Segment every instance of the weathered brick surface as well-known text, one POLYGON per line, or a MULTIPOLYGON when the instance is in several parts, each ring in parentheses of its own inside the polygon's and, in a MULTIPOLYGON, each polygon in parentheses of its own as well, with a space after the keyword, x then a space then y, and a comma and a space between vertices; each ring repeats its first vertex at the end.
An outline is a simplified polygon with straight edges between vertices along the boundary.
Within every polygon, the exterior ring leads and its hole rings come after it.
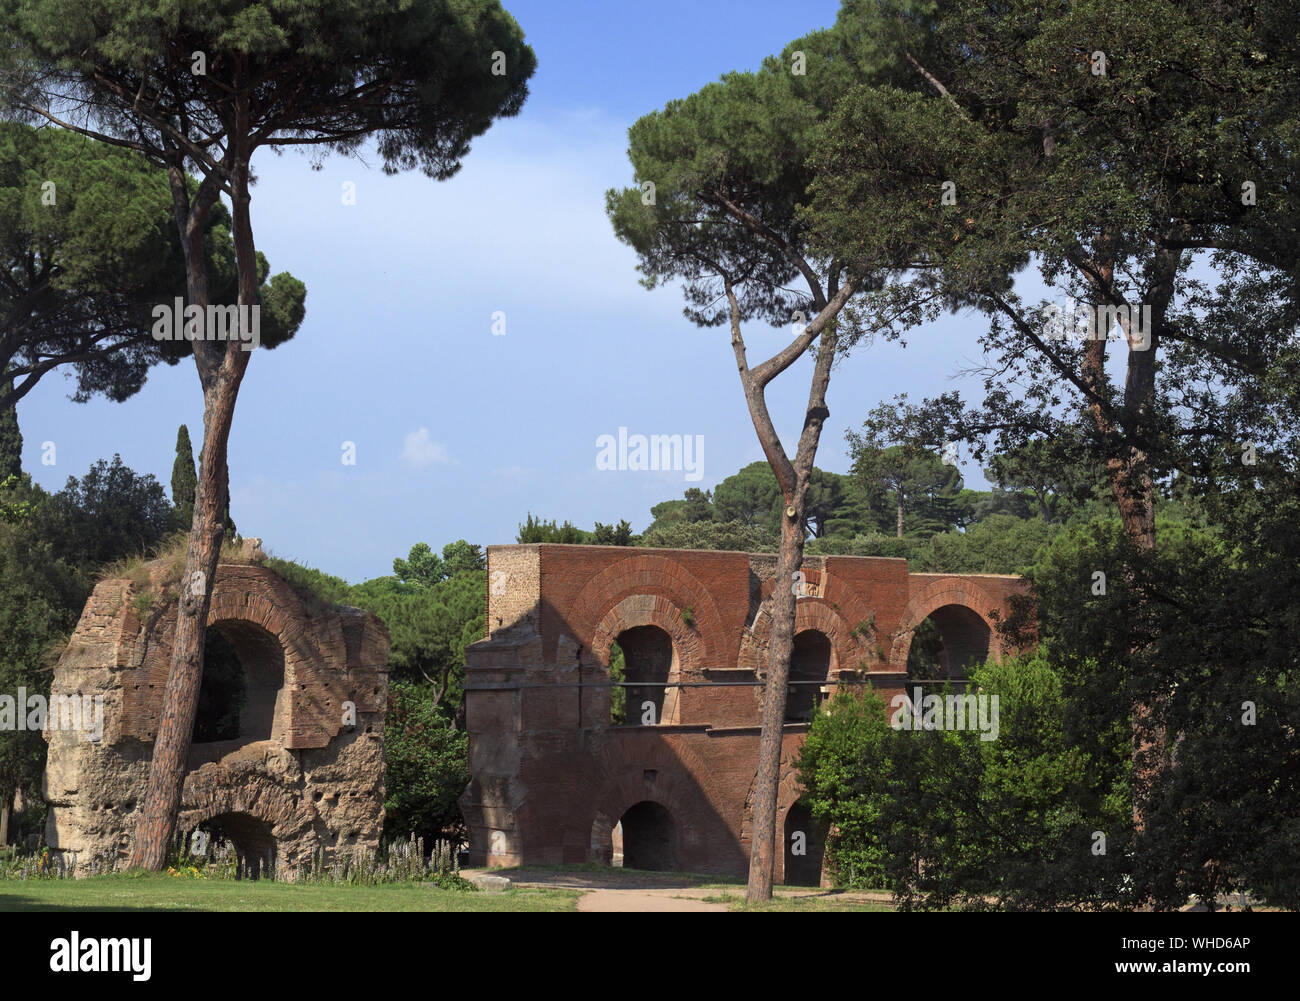
MULTIPOLYGON (((488 547, 488 638, 467 650, 467 713, 472 781, 460 802, 471 832, 471 861, 491 865, 608 861, 612 852, 611 831, 631 806, 647 800, 665 807, 673 818, 672 851, 679 870, 742 875, 747 869, 751 835, 750 807, 757 755, 762 688, 717 682, 760 681, 766 670, 770 629, 769 600, 775 587, 796 585, 775 580, 776 557, 728 552, 655 550, 583 546, 533 545, 488 547), (673 642, 671 682, 712 682, 717 687, 684 687, 657 726, 610 726, 609 649, 623 631, 644 626, 661 628, 673 642)), ((1007 614, 1007 597, 1025 589, 1018 577, 909 574, 905 560, 812 556, 805 560, 796 615, 796 633, 815 629, 828 639, 831 652, 825 693, 832 693, 836 678, 868 678, 886 700, 904 689, 911 630, 928 615, 952 604, 967 609, 966 619, 993 627, 995 614, 1007 614)), ((784 733, 779 823, 800 795, 794 763, 807 726, 791 724, 784 733)), ((996 632, 990 632, 989 656, 1003 656, 996 632)))
MULTIPOLYGON (((355 608, 310 608, 275 572, 256 565, 221 565, 216 573, 208 623, 236 648, 251 686, 255 674, 275 680, 266 705, 270 736, 192 745, 179 825, 188 830, 218 815, 243 814, 270 828, 280 862, 304 862, 316 847, 377 846, 383 820, 383 727, 387 704, 388 633, 377 617, 355 608), (345 726, 343 702, 355 705, 356 726, 345 726)), ((146 587, 129 580, 105 580, 96 587, 55 670, 52 693, 104 697, 104 733, 97 743, 74 731, 50 729, 45 789, 50 806, 46 835, 50 847, 70 854, 83 872, 94 859, 125 858, 144 795, 171 656, 177 605, 155 573, 146 587)))

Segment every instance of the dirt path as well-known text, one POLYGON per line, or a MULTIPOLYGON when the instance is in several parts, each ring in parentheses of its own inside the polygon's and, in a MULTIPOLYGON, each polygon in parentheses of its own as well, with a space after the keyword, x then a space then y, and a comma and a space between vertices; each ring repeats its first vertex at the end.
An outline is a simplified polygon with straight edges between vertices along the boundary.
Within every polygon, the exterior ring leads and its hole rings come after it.
POLYGON ((725 904, 708 902, 700 898, 706 895, 706 891, 693 891, 656 889, 624 890, 597 889, 586 893, 579 899, 577 909, 581 912, 727 912, 725 904))
MULTIPOLYGON (((512 870, 503 872, 515 885, 570 889, 582 891, 577 908, 579 912, 609 913, 622 912, 727 912, 726 904, 708 902, 704 898, 716 894, 716 890, 699 889, 701 878, 668 874, 632 872, 618 869, 586 871, 557 871, 537 869, 533 870, 512 870)), ((467 871, 463 875, 472 876, 475 872, 467 871)))

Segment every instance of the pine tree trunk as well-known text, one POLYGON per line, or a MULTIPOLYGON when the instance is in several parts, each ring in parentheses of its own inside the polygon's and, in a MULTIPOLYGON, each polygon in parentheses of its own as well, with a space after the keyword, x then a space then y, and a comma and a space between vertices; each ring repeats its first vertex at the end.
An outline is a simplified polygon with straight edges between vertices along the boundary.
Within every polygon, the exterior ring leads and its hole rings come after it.
POLYGON ((772 598, 769 656, 762 714, 757 773, 754 788, 751 855, 747 900, 757 902, 771 899, 774 875, 777 797, 784 728, 797 598, 794 592, 794 576, 802 564, 804 545, 801 498, 795 503, 796 517, 783 517, 781 543, 772 598))
POLYGON ((0 849, 8 845, 8 836, 10 819, 11 805, 10 797, 6 794, 0 804, 0 849))
POLYGON ((900 489, 897 501, 896 514, 896 537, 900 539, 904 538, 904 507, 902 494, 900 489))
MULTIPOLYGON (((242 329, 238 340, 222 342, 194 341, 194 353, 204 391, 204 437, 170 668, 151 762, 149 782, 130 860, 130 866, 159 871, 166 863, 166 853, 180 810, 202 676, 207 614, 224 536, 228 503, 227 447, 239 388, 249 360, 242 329)), ((234 238, 239 279, 239 305, 251 305, 257 302, 256 270, 248 211, 247 156, 232 171, 234 238)), ((186 238, 187 280, 191 302, 207 304, 206 264, 202 241, 207 212, 200 204, 187 214, 183 232, 186 238)))

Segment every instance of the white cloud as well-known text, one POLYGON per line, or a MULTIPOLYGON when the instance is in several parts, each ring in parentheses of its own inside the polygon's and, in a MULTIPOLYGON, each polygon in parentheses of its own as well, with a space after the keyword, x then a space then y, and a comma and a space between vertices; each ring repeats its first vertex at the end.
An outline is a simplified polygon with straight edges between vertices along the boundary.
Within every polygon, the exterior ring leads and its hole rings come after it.
POLYGON ((432 441, 427 428, 422 427, 417 431, 406 433, 401 459, 414 468, 424 468, 436 463, 446 463, 450 461, 445 444, 432 441))

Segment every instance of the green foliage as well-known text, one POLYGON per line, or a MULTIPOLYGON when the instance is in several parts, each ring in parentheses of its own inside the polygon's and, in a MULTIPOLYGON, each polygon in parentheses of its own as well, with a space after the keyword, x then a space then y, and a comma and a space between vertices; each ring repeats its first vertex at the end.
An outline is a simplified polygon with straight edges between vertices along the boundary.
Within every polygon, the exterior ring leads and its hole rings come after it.
POLYGON ((1107 740, 1085 748, 1069 737, 1071 709, 1063 696, 1061 679, 1041 655, 1030 655, 975 669, 972 677, 980 695, 999 697, 998 739, 984 741, 978 732, 893 729, 890 712, 872 691, 842 693, 815 717, 797 766, 813 815, 836 826, 828 851, 834 873, 844 884, 888 886, 905 908, 972 908, 1029 909, 1121 906, 1129 899, 1123 889, 1124 861, 1131 834, 1131 809, 1126 785, 1127 745, 1122 728, 1107 728, 1107 740), (1093 830, 1107 833, 1107 855, 1092 855, 1093 830))
POLYGON ((634 544, 634 538, 631 528, 630 523, 625 520, 621 520, 616 526, 606 525, 596 521, 592 541, 594 545, 630 546, 634 544))
POLYGON ((882 816, 893 766, 890 756, 894 735, 889 727, 884 704, 869 687, 841 690, 815 714, 796 763, 804 793, 802 797, 817 820, 834 825, 826 850, 826 865, 839 886, 882 888, 886 886, 886 851, 882 839, 882 816))
POLYGON ((394 575, 402 582, 418 588, 427 588, 462 573, 485 570, 486 561, 480 546, 468 544, 464 539, 445 545, 441 558, 434 554, 428 544, 421 542, 413 546, 406 560, 398 558, 393 562, 394 575))
POLYGON ((769 464, 765 461, 751 463, 718 484, 713 493, 714 518, 720 522, 737 522, 750 528, 761 529, 778 535, 783 504, 780 488, 769 464))
POLYGON ((780 540, 770 530, 736 521, 710 521, 688 522, 682 521, 647 530, 640 538, 638 546, 675 549, 699 549, 750 552, 774 552, 780 540))
POLYGON ((612 726, 620 726, 626 723, 627 688, 621 687, 626 680, 626 672, 625 655, 617 642, 612 642, 610 652, 609 677, 612 685, 610 693, 611 717, 610 721, 612 726))
MULTIPOLYGON (((54 128, 36 129, 10 122, 0 122, 0 265, 12 281, 0 288, 1 373, 0 406, 13 405, 54 365, 66 365, 76 377, 75 400, 84 401, 97 394, 121 402, 140 390, 152 365, 176 363, 192 353, 190 341, 153 339, 153 309, 185 293, 184 264, 173 219, 172 197, 167 176, 136 153, 54 128)), ((269 279, 269 263, 259 254, 258 267, 262 303, 261 342, 270 349, 293 336, 304 315, 305 286, 286 272, 269 279)), ((211 262, 210 293, 214 305, 235 301, 234 251, 228 211, 218 204, 210 219, 204 242, 211 262)))
MULTIPOLYGON (((22 474, 21 462, 23 441, 18 422, 16 408, 0 406, 0 483, 22 474)), ((9 396, 13 389, 11 378, 0 385, 0 399, 9 396)))
POLYGON ((552 543, 569 544, 586 544, 591 542, 591 534, 577 528, 566 520, 562 526, 558 526, 554 520, 547 522, 534 518, 529 511, 525 524, 520 524, 516 539, 518 544, 552 543))
POLYGON ((388 713, 385 728, 385 834, 391 838, 421 837, 429 840, 445 837, 459 838, 463 831, 463 822, 457 801, 469 781, 466 733, 451 726, 449 719, 436 703, 427 686, 417 686, 398 681, 390 685, 388 713))
POLYGON ((155 548, 173 527, 173 513, 163 488, 151 474, 139 476, 122 463, 120 456, 115 455, 111 463, 99 459, 81 479, 70 476, 64 489, 52 497, 44 515, 38 511, 36 529, 53 540, 57 548, 81 565, 99 566, 128 555, 147 553, 155 548))

